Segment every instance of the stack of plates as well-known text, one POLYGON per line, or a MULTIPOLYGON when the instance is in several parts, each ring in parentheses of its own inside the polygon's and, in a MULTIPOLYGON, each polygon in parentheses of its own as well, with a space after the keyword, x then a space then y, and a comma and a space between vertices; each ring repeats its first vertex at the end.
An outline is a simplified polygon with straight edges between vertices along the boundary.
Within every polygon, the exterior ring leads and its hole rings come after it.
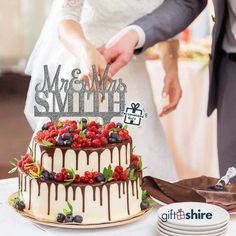
POLYGON ((158 212, 157 230, 159 233, 159 235, 166 236, 190 236, 199 235, 216 236, 225 235, 230 217, 228 212, 222 208, 214 205, 205 203, 189 202, 184 202, 182 203, 175 203, 164 206, 159 209, 158 212))

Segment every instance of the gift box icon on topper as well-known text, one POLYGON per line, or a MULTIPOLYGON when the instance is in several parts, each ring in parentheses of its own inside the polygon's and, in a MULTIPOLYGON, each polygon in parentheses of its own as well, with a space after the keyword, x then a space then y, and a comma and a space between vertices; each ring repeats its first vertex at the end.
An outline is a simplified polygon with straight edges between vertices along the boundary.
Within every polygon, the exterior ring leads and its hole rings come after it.
POLYGON ((131 102, 130 105, 125 107, 124 118, 124 123, 132 125, 137 125, 138 127, 141 123, 142 118, 144 118, 144 112, 141 108, 140 110, 140 103, 138 102, 131 102))

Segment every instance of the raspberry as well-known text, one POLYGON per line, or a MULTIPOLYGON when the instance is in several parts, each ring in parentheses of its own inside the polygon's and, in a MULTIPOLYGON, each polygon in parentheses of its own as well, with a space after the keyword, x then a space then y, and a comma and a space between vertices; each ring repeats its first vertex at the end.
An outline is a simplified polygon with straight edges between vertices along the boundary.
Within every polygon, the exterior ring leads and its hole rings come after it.
POLYGON ((29 159, 27 158, 31 156, 30 153, 26 153, 22 158, 23 162, 24 161, 27 159, 29 159))
POLYGON ((117 180, 115 181, 119 180, 120 176, 118 172, 115 171, 113 174, 113 176, 112 176, 114 180, 117 180))
POLYGON ((121 180, 127 180, 128 176, 128 173, 125 171, 123 171, 120 175, 121 180))
POLYGON ((50 133, 50 137, 53 138, 57 136, 58 135, 58 131, 56 130, 52 130, 50 133))
POLYGON ((133 154, 131 157, 131 161, 139 161, 139 160, 138 156, 133 154))
POLYGON ((70 177, 69 173, 65 174, 64 175, 64 179, 68 180, 72 178, 70 177))
POLYGON ((96 128, 97 124, 95 121, 92 121, 86 126, 90 127, 95 126, 96 128))
POLYGON ((86 170, 84 174, 86 178, 87 176, 89 179, 93 178, 93 174, 91 172, 87 171, 86 170))
POLYGON ((93 179, 89 179, 88 183, 91 184, 95 183, 94 182, 94 180, 93 179))
POLYGON ((66 128, 61 128, 60 133, 61 134, 68 133, 68 129, 66 128))
POLYGON ((123 130, 118 130, 120 131, 117 131, 118 136, 119 136, 123 137, 125 133, 124 134, 123 130))
POLYGON ((23 161, 21 160, 19 161, 18 162, 18 167, 21 168, 22 168, 23 164, 23 161))
POLYGON ((79 129, 75 129, 74 132, 75 133, 79 135, 81 130, 79 129))
POLYGON ((26 160, 25 159, 26 164, 31 164, 32 163, 32 159, 30 155, 26 160))
POLYGON ((94 134, 96 133, 91 131, 87 133, 86 136, 87 138, 92 139, 94 138, 96 134, 94 134))
POLYGON ((90 131, 97 133, 98 133, 98 130, 96 126, 92 126, 90 129, 90 131))
POLYGON ((93 178, 96 178, 99 174, 99 173, 95 171, 93 172, 92 173, 93 178))
POLYGON ((54 178, 56 178, 54 179, 58 182, 63 182, 64 181, 64 177, 62 173, 57 173, 54 178))
POLYGON ((48 122, 47 124, 49 127, 54 125, 54 123, 52 122, 48 122))
POLYGON ((116 166, 115 168, 115 172, 122 173, 123 171, 123 167, 121 166, 116 166))
POLYGON ((31 170, 35 173, 39 172, 38 171, 38 170, 37 166, 33 166, 32 168, 31 166, 31 170))
POLYGON ((107 138, 103 137, 101 137, 100 140, 102 144, 103 145, 107 145, 108 143, 108 142, 107 138))
POLYGON ((98 139, 94 139, 92 142, 92 146, 95 147, 100 147, 102 144, 100 140, 98 139))
POLYGON ((75 183, 79 183, 81 180, 80 176, 77 174, 76 173, 74 181, 75 183))
POLYGON ((66 168, 62 168, 61 171, 62 174, 66 174, 67 172, 66 168))
POLYGON ((56 130, 56 126, 52 126, 48 128, 49 133, 50 132, 54 130, 56 130))
POLYGON ((101 132, 104 137, 107 137, 109 134, 109 130, 107 129, 103 129, 102 132, 101 132))
POLYGON ((47 141, 53 144, 57 143, 56 142, 54 138, 48 138, 47 141))
POLYGON ((105 128, 109 130, 116 127, 116 124, 113 122, 108 123, 105 127, 105 128))

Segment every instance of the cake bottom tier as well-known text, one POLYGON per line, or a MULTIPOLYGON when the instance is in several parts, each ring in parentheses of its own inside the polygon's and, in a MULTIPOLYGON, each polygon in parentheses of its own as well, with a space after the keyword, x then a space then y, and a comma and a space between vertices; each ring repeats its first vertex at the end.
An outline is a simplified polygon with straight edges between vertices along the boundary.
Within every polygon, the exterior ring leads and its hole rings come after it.
POLYGON ((53 182, 55 181, 42 182, 37 179, 33 179, 24 173, 19 173, 19 192, 21 192, 27 209, 34 216, 39 219, 41 218, 45 220, 55 221, 58 213, 63 213, 64 208, 68 209, 67 201, 73 206, 73 215, 80 214, 83 218, 83 224, 94 224, 120 220, 127 218, 140 212, 140 204, 142 200, 142 191, 140 186, 142 177, 140 172, 135 181, 113 181, 102 184, 98 183, 91 185, 80 183, 82 184, 72 184, 68 186, 64 186, 63 183, 53 182))

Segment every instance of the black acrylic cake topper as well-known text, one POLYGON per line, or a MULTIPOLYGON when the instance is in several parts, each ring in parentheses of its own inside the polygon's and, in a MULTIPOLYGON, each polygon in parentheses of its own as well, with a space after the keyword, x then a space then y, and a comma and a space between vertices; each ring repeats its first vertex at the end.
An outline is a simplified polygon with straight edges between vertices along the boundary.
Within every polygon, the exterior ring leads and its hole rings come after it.
POLYGON ((78 77, 81 73, 81 69, 74 69, 71 73, 72 78, 69 81, 63 78, 59 78, 61 67, 61 65, 58 66, 54 77, 51 83, 48 66, 44 64, 44 80, 42 86, 39 82, 35 87, 35 100, 36 104, 34 107, 34 115, 38 117, 49 117, 51 121, 56 122, 62 117, 101 117, 105 123, 109 122, 114 117, 122 116, 125 108, 125 94, 127 91, 127 86, 123 82, 121 78, 117 81, 117 80, 110 79, 110 83, 106 87, 109 67, 108 64, 100 81, 97 72, 95 64, 92 67, 93 72, 92 85, 89 89, 89 82, 82 80, 78 77), (106 99, 106 93, 108 101, 107 111, 100 111, 99 109, 100 97, 102 101, 106 99), (85 99, 87 94, 87 101, 93 96, 93 111, 86 111, 85 99), (74 99, 78 99, 78 106, 74 108, 74 99), (119 104, 119 108, 116 112, 115 110, 114 104, 119 104), (115 95, 118 94, 119 99, 115 102, 115 95), (78 98, 74 98, 76 94, 78 98))

